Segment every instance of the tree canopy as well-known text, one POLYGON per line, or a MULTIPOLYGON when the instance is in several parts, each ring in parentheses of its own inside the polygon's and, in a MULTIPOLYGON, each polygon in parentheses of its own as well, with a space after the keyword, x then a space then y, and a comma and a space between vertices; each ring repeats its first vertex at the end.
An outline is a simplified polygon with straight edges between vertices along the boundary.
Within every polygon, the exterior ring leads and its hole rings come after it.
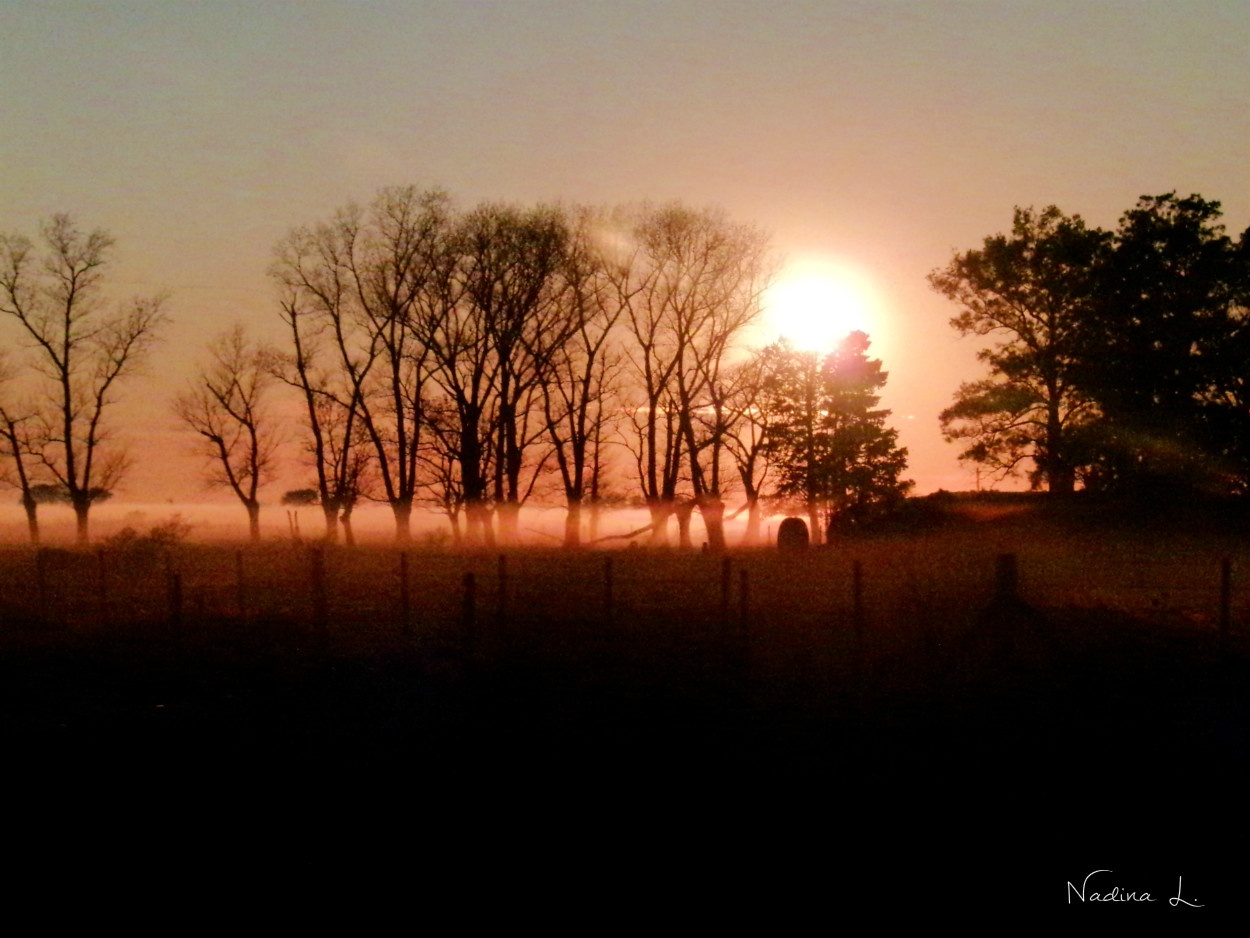
POLYGON ((1169 194, 1142 197, 1112 231, 1097 230, 1051 206, 1041 212, 1017 207, 1011 234, 987 237, 980 249, 957 254, 948 266, 929 275, 932 287, 962 307, 950 324, 962 334, 998 338, 978 355, 989 367, 989 376, 963 384, 940 419, 947 439, 967 441, 962 457, 1008 476, 1031 460, 1030 480, 1054 493, 1071 493, 1079 480, 1085 487, 1120 490, 1166 487, 1244 489, 1250 482, 1250 419, 1245 398, 1247 245, 1225 236, 1218 202, 1169 194))

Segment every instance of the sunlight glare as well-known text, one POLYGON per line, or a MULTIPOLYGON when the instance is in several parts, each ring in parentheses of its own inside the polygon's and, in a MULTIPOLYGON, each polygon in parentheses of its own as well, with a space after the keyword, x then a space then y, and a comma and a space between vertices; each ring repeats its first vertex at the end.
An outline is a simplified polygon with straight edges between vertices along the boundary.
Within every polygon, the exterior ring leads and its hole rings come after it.
POLYGON ((849 266, 825 260, 807 260, 789 263, 776 283, 765 296, 764 342, 771 342, 783 337, 799 350, 823 352, 829 350, 852 330, 861 330, 872 336, 877 301, 866 278, 849 266))

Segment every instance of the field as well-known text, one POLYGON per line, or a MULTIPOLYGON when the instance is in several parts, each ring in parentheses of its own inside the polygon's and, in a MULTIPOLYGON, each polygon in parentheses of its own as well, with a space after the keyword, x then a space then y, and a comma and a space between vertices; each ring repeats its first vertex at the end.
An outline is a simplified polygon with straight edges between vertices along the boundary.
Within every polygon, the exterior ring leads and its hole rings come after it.
MULTIPOLYGON (((724 557, 672 550, 444 552, 269 543, 259 547, 183 544, 172 549, 0 552, 1 734, 15 776, 45 797, 64 786, 75 824, 130 818, 111 837, 173 817, 182 835, 247 840, 271 828, 284 860, 308 868, 374 856, 378 838, 460 845, 553 838, 589 858, 639 839, 678 844, 700 862, 819 879, 835 867, 870 894, 882 881, 845 871, 847 857, 875 858, 935 896, 975 875, 985 887, 1043 888, 1032 876, 1050 850, 1064 857, 1045 874, 1061 880, 1167 845, 1170 860, 1215 878, 1208 851, 1242 820, 1250 775, 1250 696, 1246 635, 1250 612, 1250 540, 1187 524, 1147 529, 1007 512, 970 513, 932 529, 850 539, 799 554, 743 549, 724 557), (959 844, 998 859, 954 875, 943 858, 959 844), (1001 554, 1015 555, 1019 595, 994 594, 1001 554), (820 859, 800 862, 799 841, 822 843, 820 859)), ((680 860, 665 849, 650 862, 668 870, 680 860)), ((153 842, 182 855, 167 831, 153 842)))

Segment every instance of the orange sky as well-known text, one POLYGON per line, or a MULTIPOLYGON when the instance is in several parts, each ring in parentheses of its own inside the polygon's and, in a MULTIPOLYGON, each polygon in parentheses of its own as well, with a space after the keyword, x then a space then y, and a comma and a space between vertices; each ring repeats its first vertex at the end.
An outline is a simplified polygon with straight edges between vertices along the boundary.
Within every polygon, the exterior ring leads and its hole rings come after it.
MULTIPOLYGON (((1010 224, 1013 205, 1055 205, 1107 227, 1141 195, 1178 190, 1222 201, 1233 234, 1250 225, 1250 91, 1243 66, 1250 43, 1250 6, 1243 2, 908 2, 474 3, 24 3, 0 1, 0 54, 6 89, 0 100, 0 230, 35 235, 40 219, 63 210, 119 239, 114 284, 120 294, 168 291, 174 323, 147 377, 134 381, 115 425, 131 441, 137 464, 118 497, 145 501, 206 499, 191 438, 175 424, 168 405, 208 338, 238 319, 277 337, 277 309, 265 273, 273 246, 287 230, 392 184, 442 185, 465 207, 483 199, 612 203, 643 199, 717 205, 772 232, 778 249, 792 258, 854 270, 878 305, 868 329, 891 377, 885 393, 920 492, 974 485, 939 433, 937 415, 962 381, 977 377, 976 345, 948 328, 953 309, 926 286, 925 274, 1010 224)), ((307 481, 293 458, 269 498, 307 481)))

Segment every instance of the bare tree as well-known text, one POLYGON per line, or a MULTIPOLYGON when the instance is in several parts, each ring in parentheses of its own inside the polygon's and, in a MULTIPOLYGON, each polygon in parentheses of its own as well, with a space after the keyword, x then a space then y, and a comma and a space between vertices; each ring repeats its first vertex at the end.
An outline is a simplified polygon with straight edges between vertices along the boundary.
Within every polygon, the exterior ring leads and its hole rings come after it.
MULTIPOLYGON (((31 464, 37 455, 31 440, 31 410, 15 405, 6 398, 0 401, 0 456, 8 460, 0 470, 0 483, 11 485, 20 492, 20 501, 26 514, 30 541, 36 547, 41 539, 37 511, 39 502, 36 496, 36 480, 31 474, 36 467, 31 464)), ((15 375, 11 362, 0 348, 0 389, 11 383, 15 375)))
POLYGON ((265 350, 249 341, 242 325, 216 338, 210 347, 208 360, 191 381, 191 387, 176 399, 175 412, 182 422, 201 437, 210 466, 209 477, 211 484, 227 487, 236 495, 247 510, 251 541, 260 540, 258 490, 272 466, 278 443, 273 424, 264 409, 266 394, 273 381, 271 356, 265 350))
MULTIPOLYGON (((329 224, 294 230, 279 247, 273 274, 284 290, 284 313, 298 342, 300 322, 312 320, 332 352, 339 377, 335 387, 323 386, 310 393, 332 399, 341 409, 344 425, 358 421, 373 450, 373 466, 382 494, 394 513, 397 540, 409 540, 411 513, 420 481, 418 472, 424 426, 423 399, 429 374, 428 354, 412 325, 429 317, 426 309, 445 281, 446 241, 451 220, 449 198, 439 190, 421 192, 408 187, 382 190, 366 212, 353 205, 339 212, 329 224)), ((352 436, 339 436, 346 455, 352 436)))
POLYGON ((617 268, 618 297, 626 310, 629 354, 641 403, 634 411, 635 452, 643 493, 651 509, 655 535, 662 541, 666 520, 676 512, 682 546, 690 545, 689 519, 695 507, 701 512, 712 549, 725 548, 720 466, 726 431, 723 369, 745 329, 760 313, 762 295, 772 275, 766 235, 750 226, 733 223, 717 210, 695 211, 676 204, 661 208, 644 207, 637 215, 630 234, 638 249, 628 264, 617 268), (684 465, 690 488, 688 498, 677 498, 684 465))
POLYGON ((569 235, 561 212, 543 206, 528 211, 507 205, 482 204, 463 220, 460 243, 465 314, 478 320, 493 359, 495 411, 492 493, 501 537, 508 541, 517 539, 520 507, 541 474, 545 454, 533 456, 535 445, 547 439, 547 424, 541 420, 541 385, 549 377, 554 357, 560 353, 576 326, 561 300, 564 286, 559 277, 569 235))
POLYGON ((561 301, 568 337, 553 353, 543 385, 545 421, 565 496, 567 508, 564 543, 567 548, 581 545, 583 503, 589 499, 592 512, 597 512, 602 448, 607 425, 612 421, 611 402, 616 393, 622 360, 615 337, 623 306, 612 301, 611 283, 606 268, 611 261, 612 246, 604 237, 605 220, 600 213, 582 209, 569 215, 570 235, 561 272, 564 285, 561 301))
MULTIPOLYGON (((307 448, 316 477, 316 496, 325 520, 325 540, 336 543, 341 526, 347 545, 353 545, 352 513, 360 498, 367 494, 371 445, 361 421, 360 386, 326 363, 326 324, 313 313, 304 309, 298 284, 285 284, 281 301, 283 317, 292 338, 291 354, 274 356, 276 377, 299 392, 307 417, 309 434, 307 448)), ((275 277, 281 280, 281 270, 275 267, 275 277)))
POLYGON ((43 253, 37 255, 31 240, 19 235, 0 236, 0 312, 13 319, 30 347, 36 373, 42 379, 35 390, 36 413, 29 439, 31 453, 64 490, 77 516, 77 541, 85 544, 89 538, 88 517, 92 503, 108 493, 121 480, 128 465, 123 450, 107 447, 110 437, 105 417, 116 400, 119 381, 134 371, 149 350, 165 320, 162 297, 135 298, 109 311, 101 298, 101 286, 114 239, 101 229, 83 233, 69 215, 55 214, 42 228, 43 253))
POLYGON ((724 441, 742 485, 746 500, 745 509, 748 515, 744 545, 759 544, 761 523, 760 500, 765 488, 769 467, 768 453, 769 433, 776 416, 773 412, 773 402, 766 389, 769 350, 755 350, 749 359, 734 366, 729 372, 724 396, 725 406, 724 417, 727 430, 724 441))

